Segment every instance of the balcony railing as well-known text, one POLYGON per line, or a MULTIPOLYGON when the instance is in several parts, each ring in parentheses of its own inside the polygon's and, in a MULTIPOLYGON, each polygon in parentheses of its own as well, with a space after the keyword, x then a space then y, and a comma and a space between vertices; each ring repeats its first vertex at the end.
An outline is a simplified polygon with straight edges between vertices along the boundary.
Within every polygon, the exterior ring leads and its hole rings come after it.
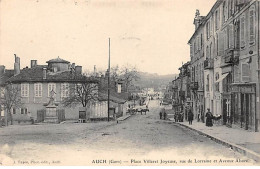
POLYGON ((214 60, 210 58, 207 58, 204 62, 204 69, 213 69, 214 67, 214 60))
POLYGON ((234 64, 238 61, 239 55, 239 50, 234 49, 230 49, 225 52, 224 61, 226 63, 234 64))

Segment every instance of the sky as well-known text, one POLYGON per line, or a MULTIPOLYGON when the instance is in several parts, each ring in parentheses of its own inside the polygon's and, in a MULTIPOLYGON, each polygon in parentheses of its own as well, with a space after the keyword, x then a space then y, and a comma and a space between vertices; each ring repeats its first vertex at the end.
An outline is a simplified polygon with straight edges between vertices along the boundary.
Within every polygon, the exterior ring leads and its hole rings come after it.
POLYGON ((188 41, 194 32, 195 28, 193 24, 196 9, 199 9, 201 15, 205 16, 217 0, 107 0, 0 0, 0 65, 5 65, 7 69, 12 69, 14 64, 14 53, 21 58, 21 68, 28 66, 30 67, 30 60, 37 60, 39 64, 45 64, 48 60, 59 57, 77 65, 83 66, 83 70, 92 70, 95 64, 98 70, 106 70, 108 66, 108 40, 110 37, 111 45, 111 66, 117 65, 121 66, 129 64, 135 66, 140 71, 161 74, 159 75, 178 73, 178 69, 182 63, 189 61, 189 48, 188 41))

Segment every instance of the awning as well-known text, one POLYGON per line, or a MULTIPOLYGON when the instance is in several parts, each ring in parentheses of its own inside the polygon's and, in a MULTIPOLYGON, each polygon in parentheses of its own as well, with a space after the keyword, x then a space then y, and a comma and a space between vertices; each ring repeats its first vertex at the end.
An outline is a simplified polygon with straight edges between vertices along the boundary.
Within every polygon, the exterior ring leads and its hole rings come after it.
POLYGON ((216 82, 221 82, 225 77, 226 79, 226 76, 230 73, 224 73, 226 74, 222 74, 222 76, 215 82, 218 83, 216 82))

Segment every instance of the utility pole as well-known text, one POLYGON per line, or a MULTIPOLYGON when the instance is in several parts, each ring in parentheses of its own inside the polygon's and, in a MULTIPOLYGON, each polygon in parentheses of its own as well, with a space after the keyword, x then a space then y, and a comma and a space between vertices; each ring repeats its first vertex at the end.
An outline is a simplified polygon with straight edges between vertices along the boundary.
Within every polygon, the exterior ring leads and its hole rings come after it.
POLYGON ((109 118, 110 118, 110 114, 109 110, 110 106, 110 37, 109 40, 109 55, 108 68, 108 123, 110 119, 109 118))

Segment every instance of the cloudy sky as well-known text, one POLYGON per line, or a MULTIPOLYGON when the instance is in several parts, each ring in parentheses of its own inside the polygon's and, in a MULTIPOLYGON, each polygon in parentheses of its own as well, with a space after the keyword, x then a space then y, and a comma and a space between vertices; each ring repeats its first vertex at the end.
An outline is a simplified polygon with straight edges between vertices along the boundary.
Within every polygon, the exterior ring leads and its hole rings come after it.
POLYGON ((13 68, 14 58, 14 53, 21 58, 21 67, 30 66, 30 60, 38 60, 38 64, 44 64, 48 60, 58 57, 83 66, 83 69, 87 69, 92 70, 95 64, 98 70, 102 70, 106 69, 108 64, 108 38, 111 37, 111 65, 124 65, 129 64, 134 65, 141 71, 162 74, 178 73, 178 68, 182 63, 189 60, 189 47, 187 43, 194 31, 193 21, 196 9, 200 10, 201 15, 206 15, 216 0, 116 0, 8 0, 1 0, 0 19, 0 64, 5 65, 8 69, 13 68))

